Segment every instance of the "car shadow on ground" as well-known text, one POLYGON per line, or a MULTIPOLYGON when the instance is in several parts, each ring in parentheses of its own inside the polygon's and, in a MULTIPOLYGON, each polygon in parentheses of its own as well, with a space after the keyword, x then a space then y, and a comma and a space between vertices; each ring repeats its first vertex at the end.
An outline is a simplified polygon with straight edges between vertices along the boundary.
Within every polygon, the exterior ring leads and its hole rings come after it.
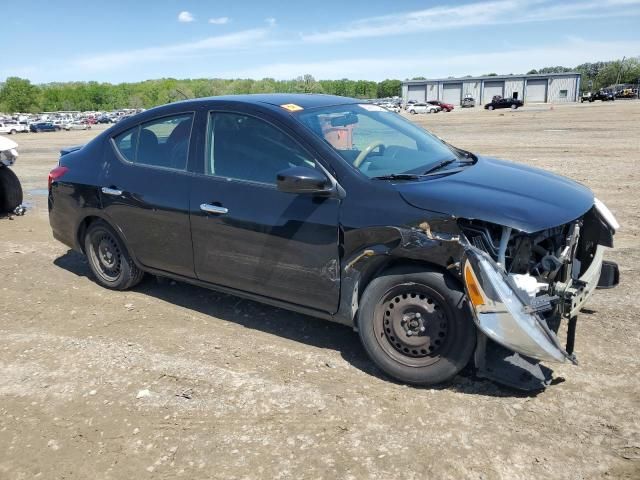
MULTIPOLYGON (((279 308, 185 283, 149 275, 135 290, 163 301, 183 307, 225 321, 319 348, 338 351, 346 362, 365 373, 385 381, 394 382, 373 364, 362 347, 357 333, 346 326, 279 308)), ((540 392, 524 392, 500 386, 495 383, 475 377, 472 367, 467 367, 448 384, 434 387, 415 387, 428 389, 445 390, 451 389, 467 394, 498 397, 534 397, 540 392)), ((93 278, 85 257, 74 250, 70 250, 53 261, 55 265, 81 277, 93 278)))

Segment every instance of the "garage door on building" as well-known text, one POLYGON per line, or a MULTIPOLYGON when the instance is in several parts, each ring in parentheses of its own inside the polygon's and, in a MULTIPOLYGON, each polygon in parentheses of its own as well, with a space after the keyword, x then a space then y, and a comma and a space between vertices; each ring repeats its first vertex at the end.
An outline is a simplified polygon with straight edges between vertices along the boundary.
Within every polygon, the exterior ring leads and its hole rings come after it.
POLYGON ((504 96, 504 81, 484 81, 483 99, 483 103, 487 103, 491 101, 495 95, 504 96))
POLYGON ((547 79, 528 79, 526 84, 525 101, 528 102, 547 102, 547 79))
POLYGON ((443 97, 442 101, 445 103, 449 103, 455 105, 460 105, 461 101, 462 93, 462 83, 457 83, 455 84, 443 84, 443 97))
POLYGON ((425 102, 425 85, 408 85, 407 101, 414 100, 420 102, 425 102))
POLYGON ((438 100, 438 84, 436 83, 428 83, 426 86, 426 97, 427 101, 438 100))

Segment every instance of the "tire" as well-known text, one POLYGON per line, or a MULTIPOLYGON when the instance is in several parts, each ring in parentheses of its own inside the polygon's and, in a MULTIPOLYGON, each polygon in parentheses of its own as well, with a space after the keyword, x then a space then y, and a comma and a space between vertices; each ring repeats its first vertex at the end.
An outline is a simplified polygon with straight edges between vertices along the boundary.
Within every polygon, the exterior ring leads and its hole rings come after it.
POLYGON ((511 105, 511 109, 514 110, 515 110, 519 107, 518 106, 514 104, 515 105, 511 105))
POLYGON ((433 385, 452 379, 469 361, 476 345, 476 331, 462 288, 445 273, 420 267, 403 267, 391 269, 373 280, 367 287, 362 297, 358 317, 359 334, 365 350, 376 365, 395 380, 415 385, 433 385))
POLYGON ((17 134, 17 130, 13 129, 11 130, 10 130, 9 134, 13 135, 17 134))
POLYGON ((112 227, 102 220, 97 220, 89 225, 85 234, 84 241, 85 252, 91 270, 98 284, 106 288, 114 290, 127 290, 139 284, 145 273, 137 267, 131 258, 124 243, 112 227))
POLYGON ((23 202, 23 191, 19 180, 13 171, 7 167, 0 167, 0 212, 4 213, 11 212, 23 202))
POLYGON ((494 107, 491 105, 486 108, 491 111, 492 110, 494 110, 494 107))

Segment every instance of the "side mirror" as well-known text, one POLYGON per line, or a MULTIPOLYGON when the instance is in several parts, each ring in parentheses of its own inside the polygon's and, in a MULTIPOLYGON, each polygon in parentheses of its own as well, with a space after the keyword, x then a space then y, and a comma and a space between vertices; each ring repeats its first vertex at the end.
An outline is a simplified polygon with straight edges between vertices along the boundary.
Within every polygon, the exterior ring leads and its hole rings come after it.
POLYGON ((279 191, 290 193, 323 194, 328 194, 333 190, 332 185, 328 178, 321 172, 316 169, 300 166, 285 169, 277 173, 277 187, 279 191))

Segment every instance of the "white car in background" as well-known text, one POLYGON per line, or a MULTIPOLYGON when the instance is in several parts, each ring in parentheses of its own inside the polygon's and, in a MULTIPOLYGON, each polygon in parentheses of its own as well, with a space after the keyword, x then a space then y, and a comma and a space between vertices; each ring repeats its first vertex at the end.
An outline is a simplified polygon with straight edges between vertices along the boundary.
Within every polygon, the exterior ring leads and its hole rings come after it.
POLYGON ((28 132, 29 128, 27 124, 22 122, 8 121, 6 122, 0 122, 0 133, 15 134, 21 132, 28 132))
POLYGON ((91 126, 87 123, 85 123, 81 121, 73 121, 75 122, 71 122, 67 123, 63 126, 64 130, 68 131, 73 130, 86 130, 91 128, 91 126))
POLYGON ((425 113, 436 113, 443 109, 440 106, 423 103, 416 103, 409 105, 407 109, 408 113, 412 114, 425 113))
POLYGON ((388 102, 390 103, 384 103, 380 105, 385 108, 387 108, 386 109, 397 113, 401 111, 400 106, 396 104, 392 103, 388 102))

